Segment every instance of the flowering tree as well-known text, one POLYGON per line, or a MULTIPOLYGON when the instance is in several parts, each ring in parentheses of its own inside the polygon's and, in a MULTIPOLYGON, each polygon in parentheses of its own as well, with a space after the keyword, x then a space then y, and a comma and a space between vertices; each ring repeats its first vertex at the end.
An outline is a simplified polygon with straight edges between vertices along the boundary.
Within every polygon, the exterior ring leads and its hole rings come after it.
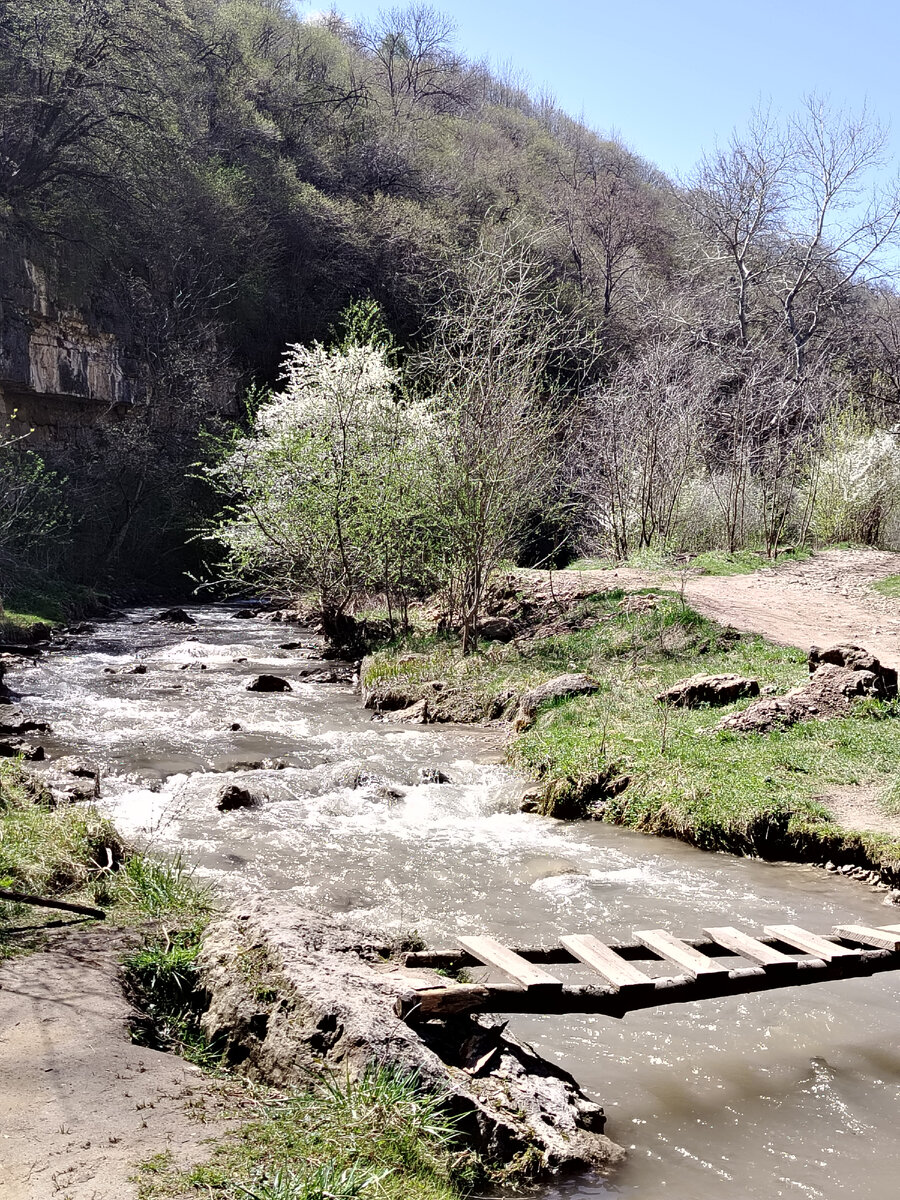
POLYGON ((206 475, 229 501, 223 517, 210 534, 225 547, 234 577, 293 592, 316 590, 326 628, 338 624, 351 601, 370 591, 386 594, 392 623, 397 615, 405 627, 409 598, 430 584, 429 567, 432 532, 425 480, 434 463, 432 419, 427 407, 404 396, 385 348, 351 342, 340 348, 290 346, 283 363, 283 390, 262 399, 248 433, 238 437, 206 475))

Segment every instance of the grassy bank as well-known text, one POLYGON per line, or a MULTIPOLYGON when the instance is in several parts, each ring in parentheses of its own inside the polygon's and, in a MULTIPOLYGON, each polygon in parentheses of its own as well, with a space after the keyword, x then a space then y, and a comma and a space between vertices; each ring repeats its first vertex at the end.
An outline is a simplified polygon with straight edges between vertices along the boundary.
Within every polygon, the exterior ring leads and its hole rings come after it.
POLYGON ((54 626, 89 616, 97 611, 100 599, 92 589, 70 584, 45 581, 31 586, 19 586, 6 590, 0 598, 0 641, 27 643, 45 638, 54 626))
POLYGON ((723 576, 752 573, 759 570, 807 560, 814 552, 806 547, 780 549, 776 558, 770 557, 762 551, 744 550, 729 552, 722 550, 705 551, 694 554, 672 554, 657 550, 645 550, 634 553, 626 560, 591 558, 578 559, 565 568, 566 571, 578 571, 612 569, 623 566, 637 569, 667 571, 674 573, 687 569, 704 575, 723 576))
POLYGON ((712 730, 721 716, 746 706, 748 700, 718 708, 678 709, 658 704, 655 694, 676 681, 697 672, 747 674, 780 693, 808 678, 805 655, 752 636, 742 637, 703 619, 672 593, 625 597, 614 591, 585 599, 566 614, 567 631, 510 646, 493 645, 464 660, 450 643, 422 640, 375 655, 366 665, 365 685, 408 688, 412 700, 434 679, 446 680, 445 691, 468 691, 477 707, 490 710, 491 698, 521 691, 567 671, 586 672, 601 685, 593 695, 555 702, 540 711, 533 726, 510 743, 509 759, 541 782, 545 810, 561 815, 589 815, 651 833, 678 837, 701 847, 771 857, 859 864, 878 868, 890 882, 900 882, 900 840, 889 835, 843 830, 830 819, 825 796, 830 788, 869 784, 878 789, 886 815, 895 806, 900 772, 900 705, 896 702, 859 701, 851 715, 839 719, 807 722, 772 734, 737 734, 712 730))

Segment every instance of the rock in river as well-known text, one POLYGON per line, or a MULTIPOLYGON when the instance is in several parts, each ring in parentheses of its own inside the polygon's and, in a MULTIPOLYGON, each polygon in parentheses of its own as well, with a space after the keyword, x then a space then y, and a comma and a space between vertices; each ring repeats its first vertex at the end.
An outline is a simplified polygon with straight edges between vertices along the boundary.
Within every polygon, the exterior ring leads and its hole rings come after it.
POLYGON ((266 673, 256 676, 247 686, 247 690, 257 692, 285 692, 292 691, 290 683, 281 677, 266 673))

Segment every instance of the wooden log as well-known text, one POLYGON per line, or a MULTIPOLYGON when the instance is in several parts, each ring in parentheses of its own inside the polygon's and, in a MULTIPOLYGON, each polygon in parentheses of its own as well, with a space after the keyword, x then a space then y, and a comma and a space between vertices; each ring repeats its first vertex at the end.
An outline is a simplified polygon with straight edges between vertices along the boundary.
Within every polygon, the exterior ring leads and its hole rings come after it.
POLYGON ((834 927, 833 933, 837 936, 872 947, 894 951, 900 950, 900 931, 892 931, 886 928, 878 929, 857 925, 839 925, 834 927))
POLYGON ((733 927, 714 927, 703 930, 717 944, 767 968, 796 968, 798 959, 786 954, 733 927))
POLYGON ((526 989, 538 987, 551 988, 561 988, 562 984, 560 980, 530 963, 495 939, 487 936, 460 937, 464 947, 482 963, 500 970, 509 976, 526 989))
POLYGON ((103 910, 71 902, 66 902, 5 889, 0 889, 0 900, 27 904, 74 913, 102 920, 106 915, 103 910))
POLYGON ((653 979, 634 967, 609 947, 591 935, 568 935, 560 938, 562 945, 572 953, 577 960, 590 967, 606 979, 613 988, 624 989, 652 985, 653 979))
POLYGON ((658 954, 684 968, 691 976, 695 977, 717 974, 727 974, 729 969, 726 965, 711 959, 691 946, 662 929, 634 931, 635 939, 658 954))
POLYGON ((836 958, 857 956, 861 951, 840 946, 830 940, 791 924, 764 927, 766 934, 784 943, 828 962, 836 958))
POLYGON ((739 968, 729 972, 697 978, 685 975, 654 980, 652 987, 630 989, 626 991, 577 985, 556 989, 528 989, 511 985, 496 985, 464 991, 465 986, 434 989, 432 993, 408 994, 418 1003, 427 998, 408 1018, 412 1021, 474 1012, 539 1014, 592 1013, 620 1019, 630 1012, 672 1004, 776 990, 900 970, 900 952, 872 949, 847 958, 838 956, 833 962, 818 957, 798 959, 796 971, 771 973, 762 967, 739 968))
POLYGON ((478 1011, 485 1011, 484 1006, 490 999, 489 988, 479 985, 461 984, 446 988, 434 987, 428 989, 411 991, 399 997, 395 1004, 395 1013, 404 1020, 415 1021, 427 1020, 434 1017, 444 1017, 478 1011))

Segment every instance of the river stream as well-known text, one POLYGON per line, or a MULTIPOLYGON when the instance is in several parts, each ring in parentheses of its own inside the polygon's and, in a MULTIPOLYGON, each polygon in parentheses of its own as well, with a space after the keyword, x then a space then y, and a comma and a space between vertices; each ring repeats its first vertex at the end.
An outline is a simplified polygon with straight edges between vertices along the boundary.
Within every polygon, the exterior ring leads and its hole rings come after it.
MULTIPOLYGON (((98 762, 103 771, 102 805, 125 834, 164 854, 181 853, 228 896, 271 891, 372 926, 417 930, 432 945, 454 945, 455 934, 485 932, 514 943, 551 943, 559 934, 580 932, 627 940, 634 928, 661 927, 695 937, 704 925, 735 924, 753 933, 766 923, 791 922, 825 933, 840 919, 879 925, 900 920, 879 893, 813 868, 742 860, 594 823, 567 824, 517 811, 524 782, 502 765, 502 742, 495 731, 455 727, 407 727, 372 721, 349 685, 304 681, 300 672, 317 665, 321 646, 311 634, 259 619, 236 620, 233 607, 193 607, 194 627, 153 623, 153 610, 134 610, 8 676, 29 713, 49 720, 54 733, 43 740, 51 756, 72 752, 98 762), (219 812, 214 801, 230 781, 265 797, 260 808, 219 812), (248 679, 265 670, 291 680, 289 694, 248 692, 248 679), (450 783, 421 782, 419 771, 444 771, 450 783), (140 660, 143 674, 117 673, 140 660)), ((573 1181, 544 1193, 546 1200, 594 1200, 615 1195, 680 1200, 894 1197, 900 1185, 900 1040, 900 983, 888 975, 633 1013, 621 1021, 589 1016, 512 1018, 511 1029, 570 1070, 607 1109, 609 1136, 630 1149, 628 1164, 610 1182, 573 1181)))

